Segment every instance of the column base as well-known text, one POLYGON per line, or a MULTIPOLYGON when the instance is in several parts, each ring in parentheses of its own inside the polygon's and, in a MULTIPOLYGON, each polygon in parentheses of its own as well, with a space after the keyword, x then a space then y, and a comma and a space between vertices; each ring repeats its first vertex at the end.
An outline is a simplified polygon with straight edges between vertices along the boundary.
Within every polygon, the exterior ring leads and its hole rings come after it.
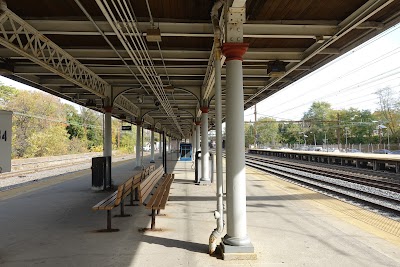
POLYGON ((234 246, 225 244, 223 241, 220 244, 222 256, 223 260, 255 260, 257 259, 257 255, 254 251, 254 247, 251 243, 243 246, 234 246))
POLYGON ((150 160, 150 163, 155 163, 155 160, 150 160))
POLYGON ((200 180, 200 182, 195 184, 199 185, 211 185, 211 181, 209 180, 200 180))
POLYGON ((133 169, 137 170, 141 170, 142 168, 142 166, 137 166, 133 169))

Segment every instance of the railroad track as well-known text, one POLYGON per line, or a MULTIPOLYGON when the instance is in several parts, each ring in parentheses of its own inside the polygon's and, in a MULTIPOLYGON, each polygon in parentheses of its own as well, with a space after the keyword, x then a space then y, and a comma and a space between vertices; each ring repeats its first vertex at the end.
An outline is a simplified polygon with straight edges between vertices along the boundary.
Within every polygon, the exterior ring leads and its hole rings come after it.
MULTIPOLYGON (((13 164, 13 168, 17 169, 11 172, 4 173, 0 173, 0 179, 6 179, 12 177, 22 177, 29 174, 45 171, 47 171, 59 168, 65 168, 81 164, 91 164, 92 157, 99 155, 89 154, 82 154, 82 156, 66 158, 58 159, 53 159, 49 160, 45 158, 35 161, 34 160, 17 164, 13 164), (18 167, 23 169, 18 169, 18 167)), ((130 158, 129 156, 120 156, 115 159, 121 159, 130 158)))
POLYGON ((326 191, 330 193, 338 194, 349 197, 394 211, 400 212, 400 178, 394 180, 393 176, 387 176, 383 174, 371 174, 359 173, 355 171, 339 169, 328 168, 321 166, 312 165, 283 160, 272 159, 260 156, 255 156, 246 154, 246 165, 271 173, 293 182, 322 191, 326 191))

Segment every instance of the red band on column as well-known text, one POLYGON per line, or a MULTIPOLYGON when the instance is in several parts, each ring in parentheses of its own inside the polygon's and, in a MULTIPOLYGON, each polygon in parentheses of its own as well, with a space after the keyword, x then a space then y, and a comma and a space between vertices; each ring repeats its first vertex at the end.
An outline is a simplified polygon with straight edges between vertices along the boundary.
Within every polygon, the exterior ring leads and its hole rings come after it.
POLYGON ((248 48, 249 44, 247 43, 224 43, 222 48, 222 52, 226 57, 226 61, 234 60, 238 60, 243 61, 243 56, 246 52, 248 48))
POLYGON ((113 108, 112 106, 106 106, 105 108, 104 106, 104 111, 108 113, 111 113, 113 108))
POLYGON ((209 112, 209 108, 207 107, 202 107, 199 109, 203 112, 201 113, 208 113, 209 112))
POLYGON ((196 121, 195 124, 197 125, 201 125, 201 121, 196 121))

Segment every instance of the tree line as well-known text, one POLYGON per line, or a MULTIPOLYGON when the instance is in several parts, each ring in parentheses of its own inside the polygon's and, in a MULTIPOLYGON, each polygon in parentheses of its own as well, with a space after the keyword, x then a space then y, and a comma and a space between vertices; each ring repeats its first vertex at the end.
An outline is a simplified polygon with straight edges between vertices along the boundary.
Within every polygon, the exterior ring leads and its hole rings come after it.
POLYGON ((390 145, 397 150, 400 142, 400 102, 399 98, 394 90, 390 88, 384 88, 374 92, 377 96, 379 107, 377 111, 361 110, 350 107, 345 109, 337 110, 333 109, 330 103, 324 102, 314 102, 308 110, 299 121, 278 121, 272 118, 262 117, 255 123, 246 123, 245 128, 246 146, 257 144, 261 146, 274 146, 272 147, 298 144, 323 146, 327 144, 335 144, 342 148, 347 144, 380 144, 383 149, 383 144, 390 145))
MULTIPOLYGON (((42 92, 20 90, 10 86, 0 85, 0 109, 13 111, 12 158, 26 158, 89 152, 99 152, 103 150, 103 114, 83 107, 78 110, 73 106, 68 104, 62 103, 59 98, 42 92)), ((112 135, 113 149, 119 149, 125 152, 133 152, 136 142, 135 138, 136 134, 136 130, 133 126, 131 131, 125 131, 121 132, 121 121, 113 118, 112 123, 112 135)))
MULTIPOLYGON (((326 144, 341 144, 342 148, 346 144, 396 144, 400 144, 400 101, 394 90, 390 88, 384 88, 377 91, 379 109, 373 112, 369 110, 360 110, 350 107, 346 109, 334 110, 328 102, 314 102, 308 110, 299 121, 278 121, 272 118, 262 117, 256 123, 245 123, 245 143, 247 147, 256 143, 262 146, 278 146, 296 144, 308 144, 322 146, 326 144)), ((61 102, 59 98, 42 92, 20 90, 16 88, 0 84, 0 109, 13 111, 12 158, 21 158, 60 155, 72 153, 99 152, 103 150, 103 114, 83 107, 78 110, 73 106, 61 102)), ((113 148, 129 153, 134 151, 136 143, 136 127, 132 127, 132 131, 121 131, 121 121, 113 118, 112 123, 112 138, 113 148)), ((145 142, 149 140, 149 136, 145 135, 145 142)))

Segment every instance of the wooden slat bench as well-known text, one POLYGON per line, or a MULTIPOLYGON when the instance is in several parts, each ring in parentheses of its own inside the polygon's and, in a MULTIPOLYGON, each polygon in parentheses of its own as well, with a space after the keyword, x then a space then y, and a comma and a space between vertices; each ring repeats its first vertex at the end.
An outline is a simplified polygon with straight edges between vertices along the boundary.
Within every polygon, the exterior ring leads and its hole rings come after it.
POLYGON ((171 185, 174 178, 174 174, 165 174, 162 165, 153 172, 144 180, 140 184, 138 188, 139 194, 139 201, 148 209, 152 209, 152 214, 151 229, 154 230, 155 228, 155 223, 156 209, 158 215, 160 210, 161 209, 165 209, 166 201, 167 203, 171 185))
POLYGON ((156 214, 155 213, 157 209, 157 215, 159 214, 161 209, 165 209, 166 203, 168 200, 170 188, 172 184, 174 178, 174 174, 165 174, 162 180, 162 183, 159 185, 154 193, 148 203, 146 203, 146 208, 148 209, 152 209, 152 214, 151 229, 154 230, 155 228, 155 218, 156 214))
POLYGON ((107 228, 99 231, 100 232, 111 232, 120 231, 117 229, 111 229, 111 210, 120 205, 120 215, 117 216, 119 217, 131 216, 129 214, 125 214, 124 209, 125 204, 124 203, 124 199, 130 194, 130 204, 133 205, 133 196, 135 192, 137 200, 138 190, 136 189, 140 186, 142 179, 143 181, 150 171, 155 169, 155 165, 151 165, 143 171, 131 177, 126 181, 123 184, 119 185, 117 190, 112 194, 108 196, 104 199, 91 208, 94 210, 107 210, 107 228))

